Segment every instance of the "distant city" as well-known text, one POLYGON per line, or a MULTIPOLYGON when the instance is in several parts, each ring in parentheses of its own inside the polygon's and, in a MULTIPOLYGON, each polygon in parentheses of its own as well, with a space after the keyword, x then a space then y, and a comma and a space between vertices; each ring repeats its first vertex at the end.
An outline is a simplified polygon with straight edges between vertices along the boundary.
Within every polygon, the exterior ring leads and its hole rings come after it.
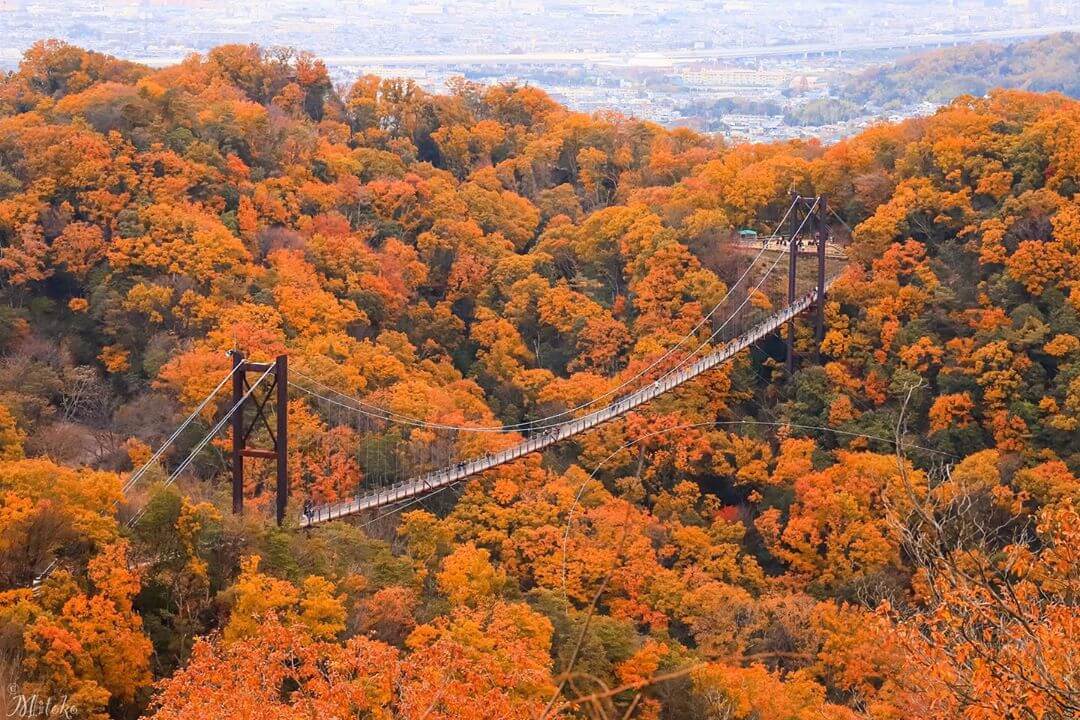
POLYGON ((12 69, 35 39, 53 38, 152 65, 165 65, 222 44, 254 42, 266 47, 289 46, 324 58, 335 82, 345 87, 362 74, 410 78, 429 92, 445 91, 448 79, 461 76, 480 83, 518 83, 541 87, 557 100, 580 111, 611 110, 670 126, 683 125, 733 138, 765 141, 817 136, 828 143, 878 121, 932 113, 938 105, 925 100, 893 107, 865 106, 830 116, 828 105, 839 84, 866 69, 921 50, 979 42, 1008 42, 1080 28, 1080 4, 1074 0, 919 0, 848 3, 837 0, 598 0, 235 0, 212 2, 205 0, 0 0, 0 69, 12 69))

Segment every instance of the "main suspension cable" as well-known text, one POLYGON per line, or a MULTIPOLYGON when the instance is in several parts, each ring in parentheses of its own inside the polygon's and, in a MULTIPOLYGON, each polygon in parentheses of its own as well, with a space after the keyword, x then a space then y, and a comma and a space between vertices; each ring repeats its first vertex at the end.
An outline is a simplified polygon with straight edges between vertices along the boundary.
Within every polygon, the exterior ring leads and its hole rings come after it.
MULTIPOLYGON (((302 372, 294 370, 293 374, 356 405, 357 411, 380 420, 419 427, 456 430, 466 432, 480 432, 503 433, 534 429, 558 418, 571 416, 576 412, 591 406, 606 398, 615 394, 648 373, 667 359, 702 327, 726 301, 735 287, 743 280, 767 248, 763 248, 725 295, 698 323, 690 332, 649 365, 618 385, 581 404, 535 420, 495 426, 464 426, 440 424, 420 418, 395 412, 342 392, 302 372)), ((298 384, 289 383, 304 392, 329 402, 333 401, 298 384)), ((333 403, 343 407, 353 407, 337 403, 333 403)))
MULTIPOLYGON (((693 351, 655 381, 659 382, 669 377, 704 348, 711 344, 724 328, 726 323, 715 331, 693 351)), ((795 240, 801 232, 807 221, 818 205, 819 198, 815 198, 815 202, 798 228, 792 236, 789 252, 796 252, 795 240)), ((764 281, 773 271, 783 256, 781 252, 774 261, 765 275, 754 289, 755 292, 759 290, 764 281)), ((734 312, 732 316, 740 311, 750 299, 752 294, 748 293, 746 298, 734 312)))
MULTIPOLYGON (((523 430, 533 431, 546 430, 562 425, 566 422, 550 422, 557 418, 564 417, 594 404, 600 400, 617 392, 648 372, 669 356, 700 328, 720 307, 767 249, 764 245, 761 251, 736 283, 719 303, 702 320, 693 331, 656 361, 633 377, 587 402, 566 410, 532 421, 500 426, 467 426, 439 423, 393 413, 380 408, 365 410, 365 406, 375 408, 301 373, 296 374, 347 401, 343 402, 325 396, 301 385, 290 382, 297 389, 319 399, 342 408, 379 420, 417 427, 464 432, 508 433, 523 430)), ((657 381, 667 378, 716 338, 751 299, 749 292, 711 336, 661 376, 657 381)), ((781 252, 754 288, 755 292, 759 290, 783 257, 781 252)), ((790 251, 794 251, 795 241, 810 216, 809 212, 792 236, 790 251)), ((588 414, 583 417, 604 411, 610 404, 588 414)))
MULTIPOLYGON (((367 402, 342 392, 306 374, 294 370, 293 374, 353 404, 347 404, 331 399, 297 383, 289 382, 299 390, 324 401, 383 421, 412 426, 466 432, 502 433, 548 429, 563 423, 551 423, 555 419, 573 416, 577 412, 596 404, 606 398, 614 395, 647 374, 670 357, 700 330, 724 304, 769 248, 767 241, 736 281, 713 307, 686 335, 647 366, 616 386, 581 404, 534 420, 495 426, 472 426, 444 424, 398 413, 367 402)), ((781 229, 798 202, 794 200, 771 235, 766 236, 766 240, 776 237, 776 230, 781 229)), ((805 217, 792 238, 792 243, 805 224, 805 217)), ((765 278, 769 275, 782 255, 778 255, 777 259, 766 273, 765 278)), ((726 327, 732 316, 728 316, 719 329, 726 327)), ((739 311, 747 303, 745 298, 735 312, 739 311)), ((709 343, 717 335, 718 331, 710 335, 709 343)), ((688 358, 701 349, 700 345, 688 358)), ((760 288, 762 280, 755 289, 760 288)), ((685 362, 685 358, 676 367, 685 362)))
MULTIPOLYGON (((124 484, 121 489, 121 496, 127 493, 135 484, 162 455, 212 400, 237 371, 239 366, 234 366, 226 375, 163 443, 147 462, 136 471, 124 484)), ((208 438, 216 434, 224 423, 249 395, 254 388, 267 376, 265 372, 244 397, 233 406, 222 421, 217 424, 196 448, 166 480, 165 486, 170 485, 189 464, 193 458, 208 442, 208 438)), ((44 581, 58 565, 58 560, 53 559, 43 571, 36 576, 31 586, 36 594, 44 581)), ((131 528, 145 513, 147 508, 143 508, 126 524, 131 528)), ((119 505, 122 497, 113 501, 114 508, 119 505)))
MULTIPOLYGON (((121 489, 122 494, 131 489, 134 485, 164 453, 180 435, 199 415, 237 371, 238 366, 234 366, 217 385, 199 404, 163 443, 144 465, 134 472, 124 484, 121 489)), ((119 504, 119 499, 113 505, 119 504)))

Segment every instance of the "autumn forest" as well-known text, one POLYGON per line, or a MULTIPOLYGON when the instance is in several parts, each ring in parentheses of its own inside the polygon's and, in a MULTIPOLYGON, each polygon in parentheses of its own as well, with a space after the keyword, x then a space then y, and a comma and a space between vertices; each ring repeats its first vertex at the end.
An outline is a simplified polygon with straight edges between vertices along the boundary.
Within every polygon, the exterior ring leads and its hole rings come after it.
POLYGON ((1080 103, 1061 94, 994 90, 983 97, 963 96, 928 117, 877 126, 839 143, 739 144, 612 114, 572 113, 533 87, 455 82, 444 95, 370 75, 336 88, 318 58, 297 51, 232 44, 157 70, 56 41, 39 41, 0 82, 0 707, 50 699, 89 719, 355 718, 415 720, 903 720, 1064 720, 1080 713, 1080 103), (484 456, 520 440, 534 419, 574 413, 666 363, 679 343, 710 345, 714 309, 739 292, 762 314, 777 310, 781 289, 739 283, 749 257, 735 245, 740 231, 766 234, 783 220, 793 194, 828 198, 828 232, 848 257, 824 302, 825 339, 816 342, 812 313, 797 317, 794 373, 786 372, 783 338, 775 333, 693 380, 596 428, 392 511, 297 528, 305 507, 345 500, 391 473, 386 457, 436 448, 452 457, 484 456), (287 354, 290 371, 386 414, 423 420, 408 426, 367 422, 314 394, 289 392, 289 499, 285 522, 273 521, 273 461, 249 461, 241 515, 230 511, 228 427, 199 449, 229 400, 199 405, 229 369, 232 349, 260 361, 287 354), (438 433, 429 428, 510 426, 521 432, 438 433))

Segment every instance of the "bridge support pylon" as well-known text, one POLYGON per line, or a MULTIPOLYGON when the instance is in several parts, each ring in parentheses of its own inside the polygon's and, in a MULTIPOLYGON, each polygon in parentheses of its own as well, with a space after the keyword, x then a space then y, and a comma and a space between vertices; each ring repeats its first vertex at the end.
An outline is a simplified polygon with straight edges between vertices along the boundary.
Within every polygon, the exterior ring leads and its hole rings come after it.
MULTIPOLYGON (((817 274, 815 312, 815 358, 820 360, 820 347, 824 337, 824 300, 826 292, 826 244, 828 237, 828 228, 826 219, 827 201, 824 196, 812 197, 803 197, 793 193, 793 197, 798 206, 805 205, 806 221, 812 229, 816 245, 817 274)), ((789 304, 794 304, 796 297, 796 276, 798 251, 802 244, 800 236, 794 233, 789 242, 789 249, 787 300, 789 304)), ((787 324, 786 351, 786 369, 789 376, 793 375, 795 368, 795 319, 791 318, 787 324)), ((796 215, 795 221, 797 227, 801 227, 802 223, 796 215)))
MULTIPOLYGON (((234 514, 242 514, 244 501, 244 459, 250 457, 276 460, 275 505, 276 522, 280 525, 284 519, 289 493, 288 460, 288 359, 286 355, 279 355, 273 363, 259 363, 248 361, 240 351, 230 351, 234 368, 231 407, 236 407, 231 419, 232 509, 234 514), (260 397, 248 392, 251 388, 247 377, 249 373, 270 374, 273 380, 260 397), (268 449, 247 447, 247 441, 260 422, 268 433, 272 447, 268 449), (275 424, 273 428, 264 410, 274 397, 275 424), (256 410, 249 424, 246 417, 248 404, 256 410)), ((262 489, 261 484, 256 490, 258 494, 262 489)))
MULTIPOLYGON (((788 268, 787 301, 790 306, 795 301, 797 260, 800 240, 797 232, 793 232, 789 241, 788 252, 788 268)), ((792 317, 787 323, 786 354, 785 366, 788 376, 793 375, 795 366, 795 321, 792 317)), ((795 222, 796 228, 800 228, 799 213, 801 208, 796 210, 795 222)), ((796 200, 802 202, 802 198, 796 195, 796 200)))
POLYGON ((826 243, 828 239, 828 230, 826 220, 827 200, 823 195, 819 200, 815 222, 815 231, 817 246, 817 284, 815 326, 815 359, 820 362, 821 354, 821 347, 825 334, 825 319, 826 275, 826 243))

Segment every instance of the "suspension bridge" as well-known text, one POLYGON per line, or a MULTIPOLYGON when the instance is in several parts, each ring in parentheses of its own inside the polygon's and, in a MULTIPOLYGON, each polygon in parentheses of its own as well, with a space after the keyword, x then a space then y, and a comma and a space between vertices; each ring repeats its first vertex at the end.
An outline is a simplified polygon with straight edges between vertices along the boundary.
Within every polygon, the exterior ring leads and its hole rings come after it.
MULTIPOLYGON (((547 427, 505 450, 458 463, 426 474, 385 487, 377 487, 346 501, 309 508, 300 521, 300 526, 305 527, 410 500, 537 452, 617 418, 720 365, 782 326, 816 302, 819 294, 815 288, 781 310, 773 313, 764 320, 694 363, 621 398, 602 408, 578 418, 547 427)), ((825 280, 826 289, 835 281, 833 277, 825 280)))
POLYGON ((312 377, 301 375, 306 383, 290 383, 294 387, 321 402, 391 424, 396 423, 416 428, 470 432, 512 433, 520 439, 502 450, 459 459, 432 463, 430 458, 413 466, 420 469, 388 482, 370 482, 349 499, 318 505, 306 503, 298 524, 302 528, 380 508, 400 506, 536 452, 544 450, 622 416, 713 369, 787 324, 787 367, 793 371, 794 345, 794 318, 813 306, 817 308, 816 335, 819 343, 824 333, 823 298, 838 275, 827 273, 828 261, 847 261, 842 247, 830 242, 824 199, 795 197, 778 228, 782 228, 791 212, 801 208, 806 214, 790 236, 772 234, 733 242, 734 247, 758 252, 725 297, 678 344, 641 371, 599 397, 559 413, 519 423, 495 427, 448 426, 379 409, 337 391, 312 377), (756 307, 752 302, 785 256, 787 260, 787 303, 775 310, 756 307), (818 259, 815 284, 809 291, 797 292, 797 256, 812 255, 818 259), (718 321, 708 339, 667 367, 662 365, 715 316, 718 321), (754 282, 750 274, 760 263, 768 265, 754 282), (812 231, 806 239, 801 232, 809 221, 812 231), (600 408, 587 409, 604 401, 600 408), (313 385, 330 394, 322 394, 313 385))
MULTIPOLYGON (((297 380, 290 380, 289 359, 282 355, 272 362, 253 362, 234 351, 231 370, 123 486, 125 496, 214 402, 218 394, 231 382, 232 398, 225 411, 165 478, 164 485, 173 484, 226 425, 231 425, 232 511, 242 513, 246 494, 245 459, 256 458, 275 461, 275 515, 279 524, 285 520, 290 490, 288 471, 288 401, 290 388, 314 401, 364 419, 368 435, 392 426, 399 429, 398 439, 415 430, 452 432, 456 440, 443 444, 450 449, 440 456, 430 439, 418 438, 427 452, 423 460, 391 472, 374 472, 378 462, 364 461, 364 484, 348 499, 316 505, 306 501, 296 524, 303 528, 381 508, 395 508, 591 430, 671 392, 725 362, 787 325, 786 368, 794 372, 795 317, 816 307, 815 336, 819 344, 824 335, 823 299, 846 263, 844 248, 831 242, 824 198, 795 196, 776 230, 767 236, 732 241, 734 248, 757 253, 725 295, 679 342, 634 375, 585 402, 549 415, 500 426, 443 424, 398 413, 337 391, 316 377, 294 370, 297 380), (502 450, 457 458, 457 438, 463 433, 493 433, 503 436, 502 450), (817 257, 810 288, 798 289, 797 259, 801 254, 817 257), (773 272, 787 258, 786 293, 776 288, 782 278, 773 272), (799 224, 789 235, 781 232, 792 213, 799 224), (760 301, 770 292, 783 298, 780 305, 760 301), (263 448, 248 446, 254 437, 265 443, 263 448), (698 342, 694 349, 683 349, 684 344, 698 342)), ((146 508, 132 514, 127 524, 138 524, 146 508)), ((55 561, 34 581, 36 586, 55 566, 55 561)), ((262 478, 254 488, 254 495, 263 493, 262 478)))

